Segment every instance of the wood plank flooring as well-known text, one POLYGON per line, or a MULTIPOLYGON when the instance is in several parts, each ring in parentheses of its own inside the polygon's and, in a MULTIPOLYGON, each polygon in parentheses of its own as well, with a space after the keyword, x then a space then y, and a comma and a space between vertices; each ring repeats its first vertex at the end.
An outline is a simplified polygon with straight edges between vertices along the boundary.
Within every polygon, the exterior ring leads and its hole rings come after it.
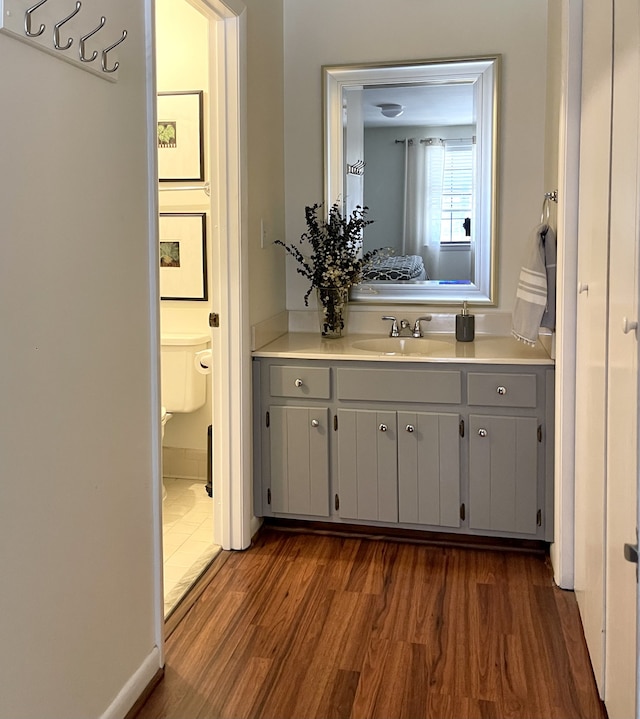
POLYGON ((574 595, 554 587, 548 561, 539 554, 430 546, 389 541, 300 534, 265 528, 249 551, 224 554, 220 569, 166 641, 166 674, 137 715, 138 719, 218 719, 394 718, 607 719, 590 668, 574 595))

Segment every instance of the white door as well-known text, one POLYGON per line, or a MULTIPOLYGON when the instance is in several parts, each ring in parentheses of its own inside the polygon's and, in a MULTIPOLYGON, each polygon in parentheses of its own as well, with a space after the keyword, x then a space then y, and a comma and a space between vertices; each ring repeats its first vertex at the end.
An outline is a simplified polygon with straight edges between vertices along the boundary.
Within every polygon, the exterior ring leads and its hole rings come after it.
POLYGON ((246 10, 241 0, 188 0, 209 18, 211 103, 210 112, 210 147, 215 149, 211 162, 212 190, 212 260, 217 272, 212 293, 211 311, 219 316, 219 327, 212 329, 212 340, 213 438, 214 541, 225 549, 245 549, 250 545, 252 533, 250 484, 251 468, 251 372, 250 329, 248 317, 248 260, 246 250, 246 193, 245 164, 246 109, 244 105, 246 10))
POLYGON ((635 695, 636 665, 636 565, 625 561, 623 554, 624 543, 636 544, 637 452, 638 432, 637 409, 637 336, 632 324, 638 320, 638 157, 640 54, 640 6, 637 0, 614 0, 613 110, 610 232, 609 315, 607 497, 605 668, 605 702, 610 719, 625 719, 636 716, 635 695))
POLYGON ((611 46, 613 11, 611 0, 587 0, 584 4, 579 216, 576 361, 575 552, 575 589, 595 677, 602 697, 604 692, 605 554, 606 398, 609 188, 612 74, 612 50, 611 46))
POLYGON ((638 158, 640 50, 640 11, 636 0, 587 0, 584 5, 583 81, 581 142, 577 366, 576 375, 576 515, 575 588, 596 680, 611 719, 636 717, 636 566, 624 560, 624 543, 636 544, 638 427, 637 408, 637 340, 634 325, 638 316, 638 158))

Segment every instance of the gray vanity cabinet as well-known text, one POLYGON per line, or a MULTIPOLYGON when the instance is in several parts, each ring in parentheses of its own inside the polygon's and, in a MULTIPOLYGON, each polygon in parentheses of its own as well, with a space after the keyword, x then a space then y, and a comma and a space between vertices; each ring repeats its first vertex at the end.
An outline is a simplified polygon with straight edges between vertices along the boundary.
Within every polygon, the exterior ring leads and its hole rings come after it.
POLYGON ((267 516, 492 536, 553 540, 553 369, 547 365, 533 366, 468 363, 405 363, 327 360, 293 360, 282 357, 262 357, 254 360, 254 388, 256 393, 254 505, 256 516, 267 516))
POLYGON ((538 513, 538 445, 537 434, 538 422, 535 417, 510 417, 491 415, 469 415, 469 525, 472 529, 522 533, 535 535, 537 531, 538 513))
POLYGON ((262 365, 266 375, 261 381, 260 374, 254 375, 255 385, 266 384, 268 391, 268 404, 263 413, 260 449, 256 454, 264 457, 268 465, 261 470, 270 480, 264 489, 266 496, 256 498, 275 514, 327 517, 331 514, 329 500, 329 456, 330 416, 327 401, 331 397, 330 368, 308 364, 292 365, 262 365))
POLYGON ((460 493, 459 414, 348 409, 337 409, 337 507, 341 518, 424 525, 460 527, 460 493))
POLYGON ((405 412, 398 412, 398 471, 399 521, 405 523, 449 527, 460 527, 461 486, 460 461, 460 415, 452 413, 420 412, 405 412))
POLYGON ((341 518, 347 519, 370 520, 398 523, 398 498, 397 487, 398 479, 396 413, 391 411, 383 411, 352 409, 337 409, 337 497, 336 506, 341 518))
POLYGON ((327 407, 288 407, 272 405, 269 409, 270 476, 270 497, 272 509, 275 513, 314 515, 326 517, 330 516, 329 501, 329 451, 328 447, 329 427, 329 411, 327 407))
POLYGON ((469 372, 467 378, 467 402, 471 409, 481 406, 495 411, 469 414, 469 528, 476 530, 490 530, 498 532, 536 535, 542 522, 544 499, 544 474, 540 470, 545 458, 542 437, 544 418, 536 411, 544 401, 544 383, 541 376, 528 372, 469 372))
POLYGON ((440 413, 346 409, 337 409, 338 505, 340 518, 453 527, 460 527, 460 492, 459 415, 440 413))

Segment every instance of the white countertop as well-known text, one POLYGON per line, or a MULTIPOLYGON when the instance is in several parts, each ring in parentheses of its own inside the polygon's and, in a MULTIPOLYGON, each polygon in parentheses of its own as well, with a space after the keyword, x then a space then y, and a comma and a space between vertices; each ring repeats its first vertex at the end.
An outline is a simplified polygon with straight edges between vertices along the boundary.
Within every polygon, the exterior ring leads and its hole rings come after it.
POLYGON ((413 353, 409 354, 374 352, 353 345, 363 341, 383 339, 384 335, 352 334, 339 339, 323 339, 319 333, 294 332, 285 334, 253 352, 253 357, 265 357, 334 360, 352 360, 384 362, 468 363, 553 365, 554 361, 539 341, 532 347, 509 336, 477 334, 473 342, 457 342, 454 335, 434 333, 425 335, 425 340, 438 340, 423 354, 413 353))

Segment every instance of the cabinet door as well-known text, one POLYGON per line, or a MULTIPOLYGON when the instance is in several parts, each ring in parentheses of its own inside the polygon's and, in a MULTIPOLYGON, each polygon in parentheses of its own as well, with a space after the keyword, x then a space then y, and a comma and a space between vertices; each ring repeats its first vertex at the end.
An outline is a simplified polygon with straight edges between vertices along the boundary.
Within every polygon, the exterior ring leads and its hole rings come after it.
POLYGON ((398 522, 397 479, 397 454, 396 413, 387 411, 352 410, 339 409, 338 414, 338 459, 339 513, 342 518, 398 522))
POLYGON ((399 522, 454 527, 460 527, 460 442, 459 425, 460 419, 459 414, 398 412, 398 466, 399 522))
POLYGON ((469 415, 469 526, 473 529, 492 530, 535 535, 537 531, 538 453, 537 418, 487 415, 469 415))
POLYGON ((329 412, 327 407, 297 407, 271 406, 269 427, 271 507, 274 513, 281 513, 329 516, 329 497, 328 424, 329 412))

